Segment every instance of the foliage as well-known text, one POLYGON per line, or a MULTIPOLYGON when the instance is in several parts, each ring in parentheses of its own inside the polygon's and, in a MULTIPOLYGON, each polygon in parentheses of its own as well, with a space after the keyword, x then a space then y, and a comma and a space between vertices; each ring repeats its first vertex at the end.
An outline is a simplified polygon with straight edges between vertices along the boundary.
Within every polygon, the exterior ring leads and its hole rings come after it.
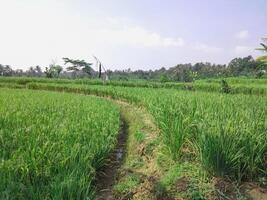
POLYGON ((11 76, 12 74, 12 68, 8 65, 1 65, 0 63, 0 76, 11 76))
POLYGON ((60 74, 63 70, 63 68, 59 65, 54 64, 56 63, 52 63, 52 65, 51 63, 49 67, 50 68, 46 67, 45 72, 44 72, 47 78, 58 78, 60 74))
POLYGON ((247 56, 249 57, 240 58, 236 58, 231 61, 228 66, 229 69, 231 74, 233 74, 233 76, 244 75, 250 73, 250 72, 255 71, 256 67, 257 66, 255 61, 252 56, 247 56))
POLYGON ((160 77, 160 82, 165 83, 163 82, 168 82, 169 80, 168 76, 166 74, 162 74, 160 77))
POLYGON ((256 61, 257 63, 257 68, 258 72, 257 70, 256 75, 257 78, 261 78, 265 76, 263 75, 267 75, 267 56, 260 56, 262 57, 258 57, 256 61))
POLYGON ((27 75, 28 76, 32 77, 33 76, 37 76, 38 77, 42 76, 42 71, 41 67, 37 65, 38 66, 32 67, 31 67, 26 71, 27 75))

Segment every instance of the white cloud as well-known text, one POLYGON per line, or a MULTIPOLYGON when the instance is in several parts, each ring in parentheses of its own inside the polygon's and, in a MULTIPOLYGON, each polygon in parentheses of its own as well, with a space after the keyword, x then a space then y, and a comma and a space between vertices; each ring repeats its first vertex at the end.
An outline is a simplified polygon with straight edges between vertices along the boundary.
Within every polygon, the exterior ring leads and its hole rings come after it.
POLYGON ((163 45, 166 46, 184 46, 185 42, 183 38, 164 38, 163 41, 163 45))
POLYGON ((107 17, 107 19, 106 19, 108 23, 110 23, 112 25, 119 25, 120 24, 120 20, 117 18, 111 17, 107 17))
POLYGON ((234 49, 235 54, 240 55, 245 55, 243 56, 249 55, 254 53, 254 49, 252 47, 246 46, 236 46, 234 49))
POLYGON ((168 47, 172 46, 176 47, 183 46, 185 41, 181 38, 171 38, 162 36, 158 33, 149 31, 141 27, 137 26, 125 26, 125 27, 118 29, 106 29, 92 31, 91 34, 97 37, 95 39, 99 38, 99 42, 107 44, 116 45, 128 45, 133 46, 154 47, 168 47))
POLYGON ((183 46, 185 42, 183 38, 179 37, 167 37, 155 32, 148 30, 143 27, 134 24, 126 18, 109 17, 106 19, 109 26, 105 26, 101 29, 95 30, 94 34, 104 38, 105 42, 114 43, 112 44, 129 45, 149 47, 168 47, 172 46, 176 47, 183 46))
POLYGON ((198 43, 194 45, 193 48, 193 49, 206 53, 218 53, 222 51, 222 48, 218 47, 210 46, 206 44, 200 43, 198 43))
POLYGON ((236 34, 236 38, 241 39, 246 39, 249 37, 249 33, 248 30, 243 30, 237 33, 236 34))

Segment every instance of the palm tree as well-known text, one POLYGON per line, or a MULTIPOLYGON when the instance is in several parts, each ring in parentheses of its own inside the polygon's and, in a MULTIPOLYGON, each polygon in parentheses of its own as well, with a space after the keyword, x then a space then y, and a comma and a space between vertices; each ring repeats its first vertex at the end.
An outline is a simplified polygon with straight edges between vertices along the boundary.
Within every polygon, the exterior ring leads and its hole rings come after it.
POLYGON ((259 44, 263 47, 259 48, 255 49, 257 50, 261 50, 259 51, 267 52, 267 38, 262 38, 263 43, 261 43, 259 44))

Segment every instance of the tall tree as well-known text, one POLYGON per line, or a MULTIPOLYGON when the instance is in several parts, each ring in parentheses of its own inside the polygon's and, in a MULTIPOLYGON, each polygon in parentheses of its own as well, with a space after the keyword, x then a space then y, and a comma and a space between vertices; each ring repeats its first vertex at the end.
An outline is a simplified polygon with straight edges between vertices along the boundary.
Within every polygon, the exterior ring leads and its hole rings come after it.
POLYGON ((256 63, 252 56, 246 56, 248 57, 240 58, 236 58, 231 61, 228 66, 229 69, 232 75, 237 76, 241 75, 245 75, 254 70, 255 70, 256 66, 256 63))
POLYGON ((65 65, 68 64, 72 65, 70 66, 68 66, 67 69, 69 71, 71 71, 75 73, 75 74, 80 71, 81 71, 89 75, 90 76, 92 76, 93 70, 91 67, 92 63, 88 63, 83 60, 74 59, 66 58, 66 57, 61 59, 63 59, 65 65))
POLYGON ((41 76, 42 74, 42 70, 40 66, 38 65, 34 67, 36 68, 34 69, 37 75, 37 76, 41 76))
POLYGON ((44 72, 45 73, 47 78, 58 78, 60 74, 63 70, 63 68, 59 65, 55 64, 55 62, 52 62, 52 64, 50 64, 48 68, 47 66, 44 72))
POLYGON ((26 72, 28 77, 29 76, 32 77, 30 76, 35 76, 35 72, 34 67, 30 67, 26 72))
POLYGON ((12 76, 13 72, 12 68, 10 67, 12 66, 6 65, 1 65, 0 63, 0 75, 3 76, 12 76))

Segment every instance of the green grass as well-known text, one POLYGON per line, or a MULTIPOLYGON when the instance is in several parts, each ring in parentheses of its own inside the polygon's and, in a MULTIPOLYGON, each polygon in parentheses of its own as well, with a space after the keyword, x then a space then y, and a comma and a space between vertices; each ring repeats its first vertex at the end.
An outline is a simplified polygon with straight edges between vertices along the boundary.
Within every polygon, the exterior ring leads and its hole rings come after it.
POLYGON ((134 134, 135 138, 137 141, 137 142, 141 143, 145 140, 146 136, 145 133, 141 132, 143 131, 137 130, 134 134))
POLYGON ((132 174, 130 175, 129 175, 125 177, 121 180, 120 181, 120 182, 116 184, 114 189, 116 192, 117 193, 121 195, 126 194, 132 189, 140 184, 140 177, 136 176, 138 175, 132 174))
POLYGON ((119 112, 117 107, 104 100, 98 98, 79 95, 57 93, 40 91, 0 89, 0 199, 92 199, 94 196, 94 190, 93 183, 95 175, 97 169, 102 166, 107 155, 114 146, 119 127, 119 112))
POLYGON ((205 174, 203 174, 201 167, 194 163, 186 162, 182 163, 180 163, 172 164, 168 171, 167 171, 161 179, 159 183, 158 187, 160 187, 162 191, 167 191, 167 192, 172 194, 176 194, 178 189, 179 195, 179 197, 181 197, 184 199, 206 199, 205 197, 205 193, 207 193, 212 190, 211 186, 208 182, 208 179, 205 178, 205 174))

